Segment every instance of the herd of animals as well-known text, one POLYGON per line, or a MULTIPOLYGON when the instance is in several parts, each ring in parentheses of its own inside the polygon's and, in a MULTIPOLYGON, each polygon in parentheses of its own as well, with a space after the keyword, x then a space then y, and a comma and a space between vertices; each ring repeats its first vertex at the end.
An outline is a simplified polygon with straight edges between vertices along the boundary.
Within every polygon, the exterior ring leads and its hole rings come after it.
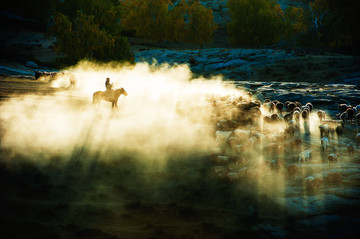
MULTIPOLYGON (((255 178, 264 173, 265 170, 281 170, 290 177, 298 174, 301 168, 311 162, 314 146, 321 152, 321 163, 331 168, 335 166, 345 152, 338 151, 333 147, 330 151, 329 144, 330 140, 345 138, 353 140, 347 144, 348 157, 353 159, 356 155, 356 145, 360 145, 360 132, 357 131, 360 124, 360 104, 355 106, 344 104, 338 104, 339 120, 329 119, 324 110, 315 110, 312 103, 303 104, 289 101, 283 102, 267 99, 263 102, 253 100, 250 94, 238 97, 226 96, 211 100, 214 113, 214 122, 216 126, 215 136, 219 147, 215 151, 212 157, 214 164, 212 168, 212 174, 222 179, 232 181, 242 178, 255 178), (314 136, 320 135, 320 142, 312 140, 311 146, 305 139, 314 136), (316 125, 316 132, 310 124, 316 125), (298 153, 298 162, 294 156, 298 153)), ((323 181, 312 176, 304 177, 305 186, 312 189, 319 187, 323 181)), ((332 172, 327 175, 327 180, 335 182, 343 179, 339 172, 332 172)))

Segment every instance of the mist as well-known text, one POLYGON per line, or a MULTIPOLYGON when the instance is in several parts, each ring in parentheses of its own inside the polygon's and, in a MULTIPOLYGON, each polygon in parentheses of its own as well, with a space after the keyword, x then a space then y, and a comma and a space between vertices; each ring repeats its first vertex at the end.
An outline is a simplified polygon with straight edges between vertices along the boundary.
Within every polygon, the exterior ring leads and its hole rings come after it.
POLYGON ((211 106, 211 98, 227 95, 244 96, 245 92, 222 82, 220 76, 212 79, 193 78, 192 74, 187 65, 178 65, 174 66, 138 63, 134 66, 129 66, 109 64, 99 65, 89 62, 82 62, 75 66, 60 72, 51 84, 59 90, 54 95, 38 96, 32 95, 15 97, 1 104, 1 120, 4 132, 2 136, 2 147, 34 160, 41 158, 45 159, 59 154, 70 158, 75 148, 85 147, 92 152, 104 154, 110 153, 131 152, 147 159, 166 159, 169 151, 180 154, 186 151, 204 152, 216 147, 214 132, 213 112, 211 106), (105 91, 104 81, 108 76, 114 85, 114 89, 122 87, 127 91, 128 96, 120 96, 117 110, 112 110, 110 102, 103 101, 98 105, 92 105, 92 94, 96 91, 105 91), (75 81, 75 85, 70 85, 70 80, 75 81))

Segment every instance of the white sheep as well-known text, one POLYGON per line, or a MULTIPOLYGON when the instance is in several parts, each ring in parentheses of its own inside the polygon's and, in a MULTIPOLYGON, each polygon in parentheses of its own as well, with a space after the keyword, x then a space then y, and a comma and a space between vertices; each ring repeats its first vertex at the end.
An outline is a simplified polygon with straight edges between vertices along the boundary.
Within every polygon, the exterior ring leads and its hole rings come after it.
POLYGON ((328 156, 329 166, 337 163, 337 162, 339 158, 339 154, 335 153, 337 154, 329 154, 328 156))
POLYGON ((306 162, 310 160, 311 156, 311 150, 306 150, 302 152, 299 154, 299 164, 302 162, 306 162))
POLYGON ((325 120, 325 115, 326 115, 325 111, 321 110, 317 111, 318 118, 321 120, 319 121, 321 121, 325 120))
POLYGON ((216 142, 218 143, 225 144, 227 140, 230 136, 232 133, 232 131, 216 131, 216 142))
POLYGON ((321 139, 321 147, 324 152, 327 148, 329 144, 328 138, 326 136, 322 138, 321 139))
POLYGON ((236 129, 233 133, 234 136, 238 138, 242 141, 245 142, 249 139, 251 135, 251 131, 240 129, 236 129))

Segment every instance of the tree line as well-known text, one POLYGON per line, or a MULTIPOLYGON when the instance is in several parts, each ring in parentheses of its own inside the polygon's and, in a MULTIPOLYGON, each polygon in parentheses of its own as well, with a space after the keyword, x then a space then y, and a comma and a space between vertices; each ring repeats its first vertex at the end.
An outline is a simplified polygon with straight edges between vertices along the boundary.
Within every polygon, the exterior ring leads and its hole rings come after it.
MULTIPOLYGON (((214 33, 217 28, 212 10, 203 6, 199 0, 35 0, 31 1, 23 0, 12 0, 6 5, 9 10, 20 15, 33 18, 48 30, 49 34, 56 37, 55 50, 70 64, 82 59, 87 59, 103 61, 133 61, 133 57, 127 37, 132 35, 140 38, 159 41, 171 41, 197 44, 201 46, 212 41, 214 33)), ((228 0, 227 4, 231 19, 226 28, 231 43, 243 47, 261 47, 279 44, 297 46, 326 47, 338 48, 353 47, 360 49, 356 44, 359 40, 359 33, 357 23, 359 22, 358 1, 345 0, 341 1, 333 0, 304 0, 304 7, 289 7, 283 10, 275 0, 228 0)))

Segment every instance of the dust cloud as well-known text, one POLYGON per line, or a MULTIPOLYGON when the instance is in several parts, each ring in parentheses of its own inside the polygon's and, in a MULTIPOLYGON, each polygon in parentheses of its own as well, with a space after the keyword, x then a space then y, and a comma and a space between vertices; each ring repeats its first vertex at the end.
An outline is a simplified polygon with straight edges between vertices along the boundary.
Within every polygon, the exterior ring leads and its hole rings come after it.
POLYGON ((211 99, 227 95, 245 96, 245 92, 222 82, 220 77, 209 79, 193 78, 192 74, 187 65, 170 66, 165 64, 159 66, 154 64, 138 63, 134 66, 128 66, 112 64, 99 65, 89 62, 82 62, 75 66, 60 72, 51 83, 53 87, 59 89, 55 95, 39 96, 31 95, 13 98, 1 104, 1 122, 3 130, 1 142, 1 147, 34 160, 61 155, 66 159, 73 156, 74 152, 82 148, 97 154, 99 158, 105 159, 107 154, 115 155, 122 152, 133 153, 148 159, 166 159, 169 152, 179 154, 186 152, 204 152, 216 147, 211 99), (123 87, 127 91, 128 96, 121 95, 118 102, 118 110, 111 110, 111 102, 103 101, 98 105, 92 105, 92 94, 96 91, 105 91, 104 83, 108 76, 115 89, 123 87))

